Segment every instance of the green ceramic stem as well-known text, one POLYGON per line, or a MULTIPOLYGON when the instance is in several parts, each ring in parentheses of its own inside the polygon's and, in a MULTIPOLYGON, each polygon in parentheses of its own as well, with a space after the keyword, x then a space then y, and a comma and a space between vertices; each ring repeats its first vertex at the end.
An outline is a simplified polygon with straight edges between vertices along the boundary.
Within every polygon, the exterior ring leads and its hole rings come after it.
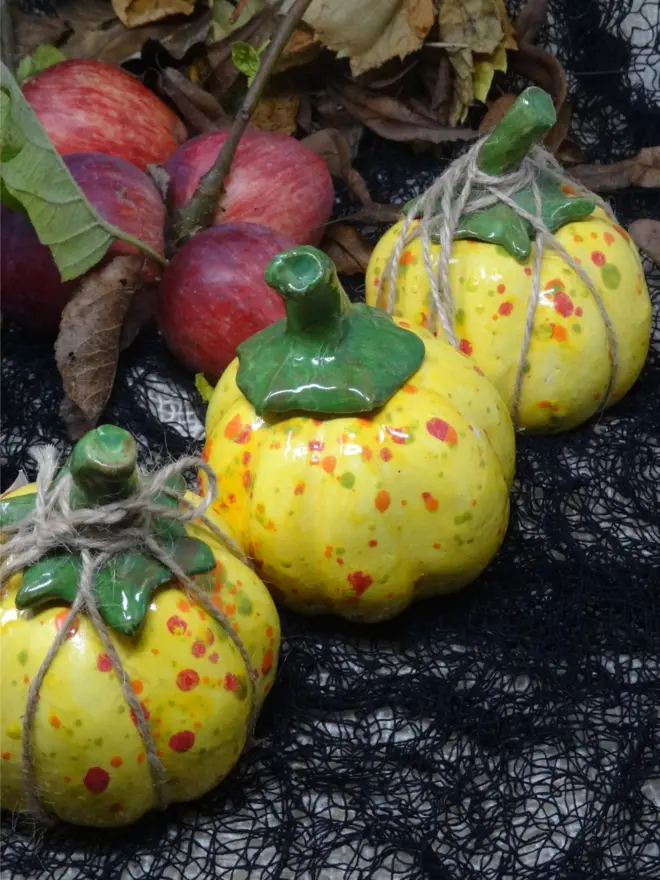
POLYGON ((352 305, 338 279, 333 263, 320 252, 302 247, 277 255, 266 268, 265 279, 268 285, 280 294, 284 301, 287 319, 287 330, 289 334, 309 333, 320 334, 327 333, 343 313, 350 312, 352 305))
POLYGON ((556 114, 553 102, 549 94, 538 87, 531 87, 523 91, 484 142, 480 150, 477 162, 480 169, 487 174, 495 176, 514 171, 533 146, 539 143, 556 122, 556 114))
POLYGON ((137 445, 132 435, 120 428, 110 425, 102 425, 86 434, 75 446, 68 466, 73 480, 73 485, 70 502, 73 507, 94 507, 126 498, 135 492, 138 486, 137 463, 137 445))

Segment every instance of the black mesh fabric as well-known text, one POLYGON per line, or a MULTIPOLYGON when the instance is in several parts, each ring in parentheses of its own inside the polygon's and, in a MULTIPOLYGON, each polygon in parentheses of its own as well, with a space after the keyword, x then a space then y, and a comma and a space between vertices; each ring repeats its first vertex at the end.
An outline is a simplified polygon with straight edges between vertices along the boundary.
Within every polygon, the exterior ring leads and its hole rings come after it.
MULTIPOLYGON (((660 283, 660 270, 646 263, 655 309, 654 345, 642 377, 628 396, 612 411, 567 436, 520 439, 510 528, 502 551, 479 582, 456 597, 417 606, 387 625, 360 629, 333 619, 307 619, 283 613, 284 644, 278 679, 257 728, 257 744, 222 785, 200 801, 148 816, 132 828, 107 834, 63 827, 44 833, 3 817, 2 880, 165 880, 171 878, 382 880, 646 880, 660 876, 660 283)), ((660 25, 658 0, 559 0, 551 4, 552 21, 543 38, 566 64, 576 116, 574 135, 594 158, 609 162, 660 142, 660 25)), ((148 334, 124 354, 107 419, 136 433, 146 461, 155 464, 200 447, 203 413, 191 379, 164 350, 157 337, 148 334)), ((45 441, 68 447, 57 413, 61 391, 50 347, 8 325, 3 328, 3 479, 6 486, 20 467, 34 473, 28 450, 45 441)), ((437 167, 428 155, 416 156, 407 148, 368 138, 357 162, 377 200, 408 198, 427 185, 437 167)), ((622 222, 660 215, 657 193, 629 190, 612 201, 622 222)))

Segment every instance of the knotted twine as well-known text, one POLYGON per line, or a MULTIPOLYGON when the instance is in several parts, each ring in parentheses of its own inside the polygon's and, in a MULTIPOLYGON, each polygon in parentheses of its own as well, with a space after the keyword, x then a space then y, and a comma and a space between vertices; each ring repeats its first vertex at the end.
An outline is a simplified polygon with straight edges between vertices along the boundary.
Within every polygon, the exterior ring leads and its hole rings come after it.
POLYGON ((21 521, 2 530, 8 539, 1 547, 0 583, 4 583, 15 574, 34 564, 50 552, 60 549, 80 553, 81 565, 77 594, 66 618, 30 685, 22 728, 22 774, 28 811, 41 821, 50 824, 52 819, 41 801, 35 775, 32 735, 32 725, 38 703, 40 688, 78 613, 84 612, 92 623, 119 680, 124 698, 130 709, 144 746, 158 807, 164 810, 170 802, 167 793, 167 772, 158 755, 156 743, 97 604, 93 588, 95 573, 117 554, 146 551, 172 572, 173 577, 182 583, 191 600, 200 605, 226 632, 238 650, 247 668, 252 700, 247 729, 248 741, 256 721, 254 670, 244 645, 228 619, 153 537, 153 517, 185 523, 198 519, 244 564, 253 567, 235 542, 205 515, 217 494, 217 479, 207 463, 194 456, 185 457, 150 475, 140 474, 137 491, 128 498, 94 508, 72 509, 68 501, 73 479, 67 472, 54 484, 59 458, 57 451, 50 446, 34 451, 38 466, 34 511, 21 521), (208 480, 208 489, 202 503, 195 505, 167 485, 170 479, 192 468, 203 470, 208 480), (182 506, 171 508, 154 503, 153 497, 160 493, 174 497, 182 506))
POLYGON ((535 315, 540 296, 540 272, 545 248, 555 250, 583 281, 593 296, 605 325, 611 356, 612 366, 608 385, 602 399, 601 410, 607 406, 616 378, 618 363, 616 338, 609 316, 597 288, 584 270, 549 230, 542 219, 542 195, 538 180, 541 173, 548 175, 593 200, 615 221, 614 214, 607 203, 568 176, 550 153, 541 147, 533 147, 515 171, 499 175, 488 175, 478 167, 479 152, 486 138, 482 138, 447 168, 425 192, 411 203, 394 246, 379 279, 376 304, 391 315, 394 311, 400 260, 404 250, 414 239, 421 238, 424 265, 430 283, 431 299, 428 329, 435 334, 439 321, 448 340, 455 347, 459 347, 454 328, 454 302, 449 275, 449 268, 455 234, 462 215, 490 208, 499 203, 507 206, 531 225, 535 232, 535 245, 531 295, 528 306, 523 340, 517 367, 511 410, 512 421, 516 424, 524 369, 533 330, 535 315), (516 194, 528 188, 534 198, 535 214, 529 213, 514 200, 516 194), (431 250, 432 237, 438 240, 441 248, 437 264, 433 265, 431 250), (418 216, 421 222, 413 227, 418 216))

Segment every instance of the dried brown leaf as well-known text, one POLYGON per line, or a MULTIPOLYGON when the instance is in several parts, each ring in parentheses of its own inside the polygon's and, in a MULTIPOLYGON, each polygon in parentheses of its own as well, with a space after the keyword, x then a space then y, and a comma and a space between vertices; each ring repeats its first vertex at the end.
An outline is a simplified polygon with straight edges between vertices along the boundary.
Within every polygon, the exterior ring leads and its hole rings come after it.
POLYGON ((126 27, 132 28, 155 22, 177 14, 190 15, 194 10, 196 0, 112 0, 112 6, 117 16, 126 27))
POLYGON ((145 284, 137 289, 132 298, 125 318, 122 327, 119 343, 119 352, 123 351, 130 346, 144 327, 154 321, 156 316, 158 297, 158 284, 145 284))
POLYGON ((32 53, 40 45, 46 43, 56 45, 69 30, 69 25, 61 17, 29 14, 12 5, 10 9, 17 59, 32 53))
POLYGON ((460 120, 465 118, 468 109, 474 100, 474 84, 473 80, 474 70, 474 58, 472 52, 468 49, 450 50, 448 54, 454 72, 452 101, 449 118, 450 125, 455 126, 460 120))
POLYGON ((452 141, 473 139, 478 134, 468 129, 460 129, 440 125, 434 118, 412 110, 403 102, 385 95, 369 93, 350 81, 344 80, 334 83, 330 88, 330 94, 341 102, 347 111, 367 127, 381 136, 394 141, 419 141, 431 143, 443 143, 452 141))
POLYGON ((539 47, 522 43, 517 51, 512 51, 509 56, 510 67, 528 78, 537 85, 552 95, 556 108, 560 109, 566 100, 567 90, 567 84, 565 72, 557 58, 539 47))
POLYGON ((656 265, 660 267, 660 221, 648 219, 641 219, 633 222, 629 228, 629 233, 639 248, 646 252, 656 265))
POLYGON ((352 167, 351 150, 345 135, 337 129, 322 129, 303 139, 302 143, 314 152, 323 158, 331 175, 340 179, 345 183, 352 196, 363 205, 368 205, 372 203, 370 194, 362 176, 352 167))
POLYGON ((292 136, 297 128, 297 115, 300 104, 300 98, 295 94, 276 94, 260 99, 249 121, 249 126, 265 131, 279 131, 292 136))
POLYGON ((585 155, 581 147, 573 141, 566 139, 560 145, 555 154, 555 158, 564 165, 573 165, 585 162, 585 155))
POLYGON ((483 118, 479 126, 479 131, 482 135, 493 130, 516 100, 518 96, 510 93, 506 93, 497 99, 489 108, 486 114, 483 118))
POLYGON ((442 52, 438 60, 437 72, 431 93, 431 100, 430 107, 439 123, 446 126, 449 122, 449 116, 451 107, 452 93, 452 70, 450 60, 446 52, 442 52))
POLYGON ((440 40, 453 47, 468 49, 473 52, 489 54, 495 51, 504 35, 500 14, 494 0, 442 0, 438 10, 438 27, 440 40))
POLYGON ((549 0, 529 0, 519 14, 515 22, 515 32, 518 43, 526 43, 531 44, 535 42, 541 29, 546 22, 549 2, 549 0))
POLYGON ((331 258, 335 265, 338 273, 343 274, 364 274, 374 247, 357 230, 347 224, 336 224, 328 227, 321 244, 321 249, 331 258))
POLYGON ((189 80, 184 74, 173 68, 166 68, 160 75, 161 86, 164 91, 177 107, 187 124, 198 134, 206 133, 227 127, 231 120, 217 100, 208 92, 189 80))
POLYGON ((571 170, 571 175, 591 191, 613 191, 630 187, 655 188, 660 188, 660 147, 643 148, 636 157, 611 164, 591 164, 579 165, 571 170))
MULTIPOLYGON (((96 425, 107 403, 114 383, 122 328, 134 294, 140 284, 142 256, 115 256, 102 268, 85 276, 73 298, 67 303, 62 316, 59 333, 55 345, 56 362, 63 380, 65 393, 91 428, 96 425)), ((73 427, 73 412, 69 407, 69 424, 73 427)))
POLYGON ((303 23, 294 31, 294 32, 284 48, 280 57, 277 62, 273 72, 274 75, 296 67, 303 66, 314 60, 321 51, 321 43, 315 38, 313 30, 303 23))
POLYGON ((397 203, 387 204, 372 202, 363 206, 360 210, 342 218, 345 223, 351 222, 358 223, 362 225, 370 225, 375 226, 384 225, 389 226, 397 222, 401 219, 401 214, 404 203, 398 204, 397 203))

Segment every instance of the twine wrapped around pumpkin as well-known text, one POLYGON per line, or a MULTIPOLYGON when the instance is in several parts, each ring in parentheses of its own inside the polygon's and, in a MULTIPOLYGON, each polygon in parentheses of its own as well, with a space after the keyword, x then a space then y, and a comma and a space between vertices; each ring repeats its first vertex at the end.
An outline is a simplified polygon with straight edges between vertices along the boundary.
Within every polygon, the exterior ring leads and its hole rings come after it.
POLYGON ((41 801, 34 770, 32 725, 44 679, 78 613, 85 613, 93 624, 120 683, 123 696, 131 711, 144 746, 158 807, 163 809, 169 805, 166 788, 167 773, 157 753, 157 745, 110 636, 109 629, 100 612, 93 587, 95 572, 118 554, 139 551, 146 552, 169 570, 174 578, 182 583, 191 600, 198 604, 223 628, 238 650, 248 671, 252 702, 247 728, 247 739, 253 733, 257 712, 253 667, 243 643, 227 618, 175 560, 152 536, 152 517, 182 523, 199 520, 242 562, 252 568, 251 564, 233 540, 205 515, 217 494, 217 481, 207 462, 193 456, 186 457, 151 474, 139 474, 137 487, 130 497, 93 507, 71 508, 72 475, 64 472, 56 479, 59 455, 51 446, 34 451, 38 466, 34 511, 19 522, 2 527, 6 540, 1 548, 0 583, 5 584, 11 577, 55 550, 64 549, 81 553, 81 566, 76 595, 66 618, 30 685, 22 728, 22 772, 28 810, 40 821, 50 823, 52 819, 41 801), (199 505, 192 504, 182 495, 172 490, 169 481, 190 469, 204 471, 208 481, 207 493, 199 505), (153 501, 159 492, 180 502, 177 507, 166 507, 153 501))
POLYGON ((515 380, 511 416, 516 425, 524 368, 533 329, 536 310, 539 302, 541 266, 545 248, 555 250, 583 281, 593 296, 603 320, 612 356, 612 366, 608 385, 601 402, 601 410, 607 407, 616 379, 618 363, 616 339, 611 321, 600 294, 586 272, 550 231, 542 218, 542 197, 539 179, 541 174, 551 177, 592 199, 614 220, 614 215, 609 205, 567 176, 555 159, 542 147, 533 147, 514 171, 495 175, 483 172, 478 161, 487 136, 476 142, 465 154, 451 164, 424 193, 411 203, 392 251, 385 265, 378 284, 376 304, 391 315, 394 311, 399 265, 404 249, 417 238, 421 239, 424 264, 431 288, 430 331, 435 333, 440 322, 448 340, 454 347, 459 347, 454 328, 454 303, 449 276, 449 267, 454 239, 462 216, 491 208, 499 204, 507 206, 520 218, 528 222, 535 232, 535 249, 531 293, 515 380), (531 191, 535 207, 533 214, 521 207, 514 197, 525 188, 531 191), (433 265, 431 254, 432 237, 439 241, 441 248, 437 265, 433 265))

